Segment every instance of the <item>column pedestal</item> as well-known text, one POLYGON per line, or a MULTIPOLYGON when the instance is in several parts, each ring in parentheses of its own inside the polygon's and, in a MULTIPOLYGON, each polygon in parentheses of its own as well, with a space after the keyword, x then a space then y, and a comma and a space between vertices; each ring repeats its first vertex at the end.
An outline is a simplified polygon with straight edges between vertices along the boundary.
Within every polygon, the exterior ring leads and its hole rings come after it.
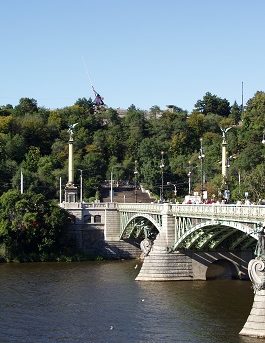
POLYGON ((261 338, 265 338, 265 269, 264 258, 259 257, 259 258, 252 259, 249 263, 248 268, 249 275, 252 282, 255 295, 251 311, 249 316, 243 328, 239 334, 241 335, 254 337, 261 338))

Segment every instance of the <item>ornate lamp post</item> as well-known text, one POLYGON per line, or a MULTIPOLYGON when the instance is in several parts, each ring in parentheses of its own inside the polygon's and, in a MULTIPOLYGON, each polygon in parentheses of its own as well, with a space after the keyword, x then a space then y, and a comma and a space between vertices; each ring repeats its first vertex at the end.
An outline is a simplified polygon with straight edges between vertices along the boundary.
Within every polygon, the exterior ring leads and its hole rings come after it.
POLYGON ((137 179, 138 171, 137 166, 138 168, 138 162, 139 161, 135 160, 135 166, 134 173, 135 189, 135 203, 137 203, 137 179))
POLYGON ((204 182, 204 175, 203 164, 205 156, 202 143, 202 138, 200 138, 200 149, 198 158, 200 159, 201 165, 201 200, 203 201, 204 182))
POLYGON ((187 174, 189 181, 188 180, 188 185, 189 189, 188 194, 191 195, 191 173, 192 175, 191 168, 191 161, 189 161, 188 174, 187 174))
POLYGON ((115 167, 112 167, 111 170, 111 178, 110 182, 111 180, 110 189, 110 201, 112 204, 113 200, 113 168, 115 167))
POLYGON ((164 175, 164 151, 161 151, 161 160, 160 164, 161 174, 161 188, 160 201, 163 202, 164 202, 164 175))
MULTIPOLYGON (((22 195, 24 191, 24 185, 23 176, 23 172, 21 168, 20 181, 20 191, 22 195)), ((61 201, 60 202, 61 204, 61 201)))
POLYGON ((110 185, 110 201, 112 204, 113 200, 113 172, 114 168, 120 168, 120 166, 119 165, 115 165, 111 167, 111 171, 110 176, 111 176, 110 185))
POLYGON ((174 191, 175 201, 176 203, 177 191, 177 184, 174 184, 170 182, 167 182, 167 185, 170 185, 174 187, 174 191))

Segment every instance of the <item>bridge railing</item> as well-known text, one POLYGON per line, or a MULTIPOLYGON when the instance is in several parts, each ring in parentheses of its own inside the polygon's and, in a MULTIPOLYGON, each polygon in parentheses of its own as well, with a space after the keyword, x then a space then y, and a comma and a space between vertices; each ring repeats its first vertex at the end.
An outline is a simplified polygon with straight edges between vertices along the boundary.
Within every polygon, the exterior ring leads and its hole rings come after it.
POLYGON ((209 218, 229 218, 237 221, 248 220, 246 221, 252 220, 264 222, 265 220, 265 205, 236 205, 232 204, 227 205, 223 204, 167 204, 169 203, 161 204, 155 204, 147 203, 149 204, 139 203, 120 203, 116 205, 120 211, 140 213, 155 213, 159 214, 166 213, 171 213, 178 216, 183 216, 209 218))
POLYGON ((209 218, 221 218, 230 219, 236 221, 240 221, 244 220, 249 221, 256 221, 265 222, 265 205, 236 205, 232 204, 227 205, 223 204, 175 204, 163 203, 165 204, 151 203, 79 203, 81 202, 71 203, 63 202, 59 205, 67 210, 98 209, 116 209, 120 211, 135 213, 158 214, 172 214, 178 216, 209 218))
POLYGON ((67 210, 68 209, 76 210, 81 209, 113 209, 118 207, 118 204, 116 203, 94 203, 77 202, 73 203, 74 202, 69 203, 67 202, 64 202, 60 203, 60 207, 61 207, 67 210))
POLYGON ((181 205, 172 205, 172 213, 179 215, 186 215, 192 217, 196 217, 200 216, 207 217, 227 217, 236 220, 241 221, 239 220, 260 219, 261 221, 265 221, 265 206, 261 205, 234 205, 212 204, 195 204, 197 205, 189 204, 183 204, 181 205))
POLYGON ((164 207, 164 204, 160 204, 154 203, 156 204, 146 203, 120 203, 116 205, 118 205, 118 209, 121 211, 134 212, 139 213, 137 212, 148 213, 155 213, 160 214, 162 211, 164 207))

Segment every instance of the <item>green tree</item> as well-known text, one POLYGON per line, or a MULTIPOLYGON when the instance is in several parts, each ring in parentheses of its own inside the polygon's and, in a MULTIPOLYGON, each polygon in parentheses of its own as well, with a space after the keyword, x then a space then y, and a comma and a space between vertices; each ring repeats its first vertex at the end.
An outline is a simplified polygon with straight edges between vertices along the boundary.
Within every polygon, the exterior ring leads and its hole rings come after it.
POLYGON ((260 164, 248 174, 244 180, 244 187, 246 191, 248 191, 249 194, 252 200, 253 201, 258 202, 263 199, 265 199, 265 185, 264 181, 265 177, 265 168, 264 164, 260 164))
POLYGON ((137 150, 139 149, 139 145, 141 141, 145 136, 146 121, 145 118, 144 112, 138 109, 133 105, 131 105, 128 109, 126 115, 124 119, 124 130, 126 133, 126 139, 127 153, 133 156, 137 157, 137 150))
POLYGON ((69 214, 52 202, 45 199, 43 195, 29 192, 22 194, 15 190, 11 190, 0 196, 0 242, 5 246, 8 258, 22 260, 41 259, 55 253, 60 254, 62 250, 62 244, 63 230, 69 221, 69 214))
POLYGON ((241 118, 242 110, 241 106, 238 105, 235 101, 231 108, 231 112, 229 116, 232 120, 234 122, 232 123, 236 125, 240 122, 241 118))
POLYGON ((19 163, 24 159, 24 155, 26 152, 26 146, 24 137, 22 135, 18 134, 13 135, 13 137, 11 134, 7 135, 7 138, 5 146, 6 155, 12 160, 14 160, 19 163))
POLYGON ((155 137, 151 137, 153 138, 148 137, 148 138, 143 139, 140 145, 139 152, 139 179, 144 185, 152 190, 156 189, 156 192, 159 188, 158 185, 161 184, 161 172, 160 168, 161 156, 161 147, 155 137))
POLYGON ((94 112, 94 108, 92 99, 91 98, 87 99, 84 97, 82 98, 78 98, 78 99, 75 103, 74 105, 81 107, 88 113, 92 113, 94 112))
POLYGON ((18 115, 32 114, 33 113, 38 112, 38 109, 37 102, 35 99, 31 98, 22 98, 19 100, 19 104, 16 106, 15 107, 15 114, 18 115))
POLYGON ((246 144, 248 142, 259 142, 262 140, 262 136, 264 132, 265 124, 265 92, 258 91, 254 96, 254 97, 248 100, 243 114, 243 121, 242 125, 241 134, 242 144, 246 144))
POLYGON ((202 100, 198 100, 195 105, 195 110, 205 115, 211 113, 227 117, 230 113, 230 104, 228 100, 220 98, 215 95, 213 95, 209 92, 207 92, 203 98, 202 100))
POLYGON ((13 106, 11 104, 7 104, 7 105, 0 106, 0 116, 9 116, 13 114, 13 106))
POLYGON ((29 171, 34 172, 37 170, 38 164, 41 156, 39 148, 32 146, 29 150, 25 157, 25 161, 22 165, 23 169, 25 169, 29 171))
POLYGON ((162 111, 161 110, 159 106, 155 105, 153 106, 149 109, 149 113, 150 117, 151 118, 155 119, 159 117, 162 111))
POLYGON ((13 120, 13 117, 11 116, 0 116, 0 132, 7 133, 10 131, 13 120))

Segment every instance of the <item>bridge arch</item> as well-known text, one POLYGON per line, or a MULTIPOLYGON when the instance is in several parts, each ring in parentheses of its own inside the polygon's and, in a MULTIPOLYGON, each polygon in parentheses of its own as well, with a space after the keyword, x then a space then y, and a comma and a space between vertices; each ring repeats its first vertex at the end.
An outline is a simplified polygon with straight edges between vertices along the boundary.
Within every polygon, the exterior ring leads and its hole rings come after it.
POLYGON ((211 248, 215 248, 232 235, 237 232, 241 232, 244 234, 239 236, 233 243, 233 249, 240 245, 244 241, 248 240, 247 247, 254 243, 257 237, 253 232, 253 226, 238 222, 228 221, 212 220, 208 220, 193 226, 192 225, 179 235, 173 247, 173 251, 183 247, 187 248, 191 248, 195 246, 199 241, 199 248, 205 247, 210 241, 214 241, 211 248))
POLYGON ((139 236, 143 230, 147 227, 150 222, 151 224, 150 230, 153 226, 157 231, 158 232, 160 232, 162 227, 156 215, 155 219, 152 215, 148 214, 140 213, 138 213, 133 215, 124 223, 120 238, 121 239, 129 238, 133 233, 136 229, 137 231, 136 236, 139 236))

